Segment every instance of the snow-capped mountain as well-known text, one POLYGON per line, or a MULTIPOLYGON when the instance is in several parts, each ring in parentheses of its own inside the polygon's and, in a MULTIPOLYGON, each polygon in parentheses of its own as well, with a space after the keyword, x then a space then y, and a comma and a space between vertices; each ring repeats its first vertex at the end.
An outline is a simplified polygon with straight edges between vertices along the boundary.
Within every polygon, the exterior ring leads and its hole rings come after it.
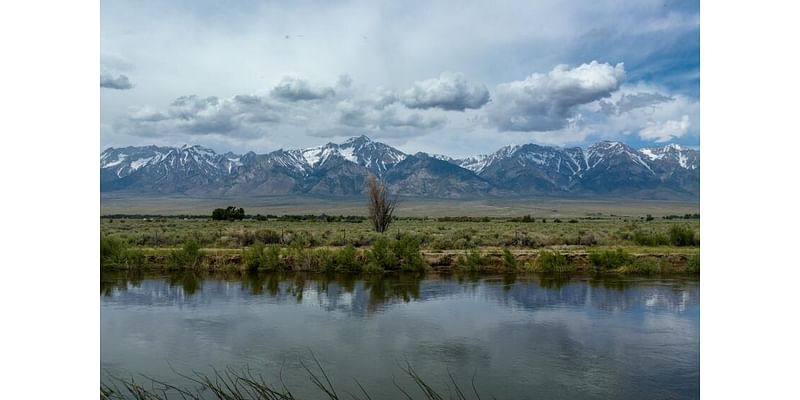
POLYGON ((691 170, 695 170, 699 168, 700 156, 700 151, 682 147, 676 144, 669 144, 662 147, 652 147, 640 149, 640 152, 646 156, 650 161, 660 160, 676 162, 683 168, 691 170))
POLYGON ((642 194, 652 197, 697 196, 699 192, 699 151, 674 145, 636 149, 619 142, 599 142, 585 149, 544 146, 533 144, 506 146, 491 154, 460 159, 423 153, 411 155, 362 135, 345 141, 305 149, 277 150, 267 154, 219 154, 202 146, 162 147, 155 146, 110 148, 100 154, 101 192, 121 191, 135 193, 182 193, 196 195, 274 195, 310 193, 323 195, 348 196, 360 195, 364 189, 364 180, 370 173, 383 177, 394 191, 402 195, 438 197, 457 197, 501 195, 642 194))

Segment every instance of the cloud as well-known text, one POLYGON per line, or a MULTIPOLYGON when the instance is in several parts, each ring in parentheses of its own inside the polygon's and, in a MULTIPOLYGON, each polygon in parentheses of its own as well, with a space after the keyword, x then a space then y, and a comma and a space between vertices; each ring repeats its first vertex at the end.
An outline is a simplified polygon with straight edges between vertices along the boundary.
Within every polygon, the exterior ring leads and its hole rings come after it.
POLYGON ((615 102, 601 100, 599 104, 603 112, 607 114, 614 114, 618 115, 639 108, 653 106, 659 103, 666 102, 674 99, 675 98, 656 92, 641 92, 643 93, 624 94, 615 102))
POLYGON ((501 131, 550 131, 564 128, 575 115, 575 108, 609 96, 620 87, 625 78, 625 69, 622 63, 614 65, 593 61, 571 69, 565 65, 559 65, 546 74, 534 73, 524 80, 505 83, 498 85, 488 112, 489 122, 501 131))
POLYGON ((419 113, 399 113, 394 109, 389 108, 381 113, 378 125, 381 129, 392 128, 408 128, 420 130, 428 130, 440 128, 445 124, 446 120, 444 117, 435 115, 427 115, 419 113))
MULTIPOLYGON (((323 99, 334 96, 337 92, 331 87, 315 86, 305 80, 291 77, 284 77, 279 84, 272 89, 271 95, 279 99, 291 102, 315 100, 323 99)), ((344 76, 340 79, 339 84, 345 87, 349 87, 351 80, 348 76, 344 76)))
POLYGON ((579 112, 586 118, 588 126, 596 132, 602 132, 616 139, 626 135, 638 135, 641 140, 661 142, 699 133, 700 104, 699 100, 680 94, 671 93, 668 88, 644 82, 638 82, 633 84, 624 84, 608 98, 579 108, 579 112))
POLYGON ((339 123, 348 127, 363 128, 374 130, 415 129, 417 134, 423 133, 428 130, 440 128, 447 122, 443 116, 430 113, 413 112, 398 105, 377 109, 367 102, 358 104, 344 100, 337 105, 338 119, 339 123))
POLYGON ((100 74, 100 87, 104 88, 122 90, 132 89, 134 86, 126 75, 122 74, 115 76, 111 74, 100 74))
POLYGON ((148 107, 137 108, 115 123, 115 129, 127 134, 138 136, 199 135, 216 135, 251 136, 259 131, 259 126, 280 121, 280 107, 259 96, 253 95, 239 95, 225 99, 214 97, 201 98, 195 95, 178 97, 165 110, 161 111, 148 107))
POLYGON ((461 73, 450 73, 444 72, 437 78, 415 82, 410 88, 403 92, 399 99, 406 107, 414 109, 424 109, 437 108, 449 111, 463 111, 467 109, 478 109, 487 103, 490 98, 489 92, 485 85, 467 81, 461 73))
POLYGON ((680 120, 670 120, 658 123, 654 122, 640 131, 640 138, 647 140, 652 140, 656 142, 666 142, 683 136, 687 133, 690 126, 689 115, 683 115, 680 120))

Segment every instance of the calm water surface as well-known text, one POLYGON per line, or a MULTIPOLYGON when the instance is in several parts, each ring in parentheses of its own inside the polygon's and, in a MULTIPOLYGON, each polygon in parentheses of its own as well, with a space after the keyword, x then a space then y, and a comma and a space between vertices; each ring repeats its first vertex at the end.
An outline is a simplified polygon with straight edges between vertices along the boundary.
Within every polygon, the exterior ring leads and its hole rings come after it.
POLYGON ((141 373, 170 382, 184 382, 169 366, 180 372, 205 371, 228 366, 254 368, 276 384, 279 371, 295 395, 319 398, 298 362, 314 352, 341 392, 358 392, 352 378, 356 378, 374 398, 403 398, 392 382, 411 387, 410 381, 399 368, 407 363, 446 395, 449 370, 461 387, 469 388, 473 375, 482 398, 559 399, 607 398, 626 399, 699 397, 699 347, 700 283, 696 278, 559 278, 535 276, 498 277, 473 277, 405 276, 375 277, 287 275, 231 276, 201 276, 190 273, 155 276, 104 273, 101 277, 101 368, 116 375, 126 376, 141 373))

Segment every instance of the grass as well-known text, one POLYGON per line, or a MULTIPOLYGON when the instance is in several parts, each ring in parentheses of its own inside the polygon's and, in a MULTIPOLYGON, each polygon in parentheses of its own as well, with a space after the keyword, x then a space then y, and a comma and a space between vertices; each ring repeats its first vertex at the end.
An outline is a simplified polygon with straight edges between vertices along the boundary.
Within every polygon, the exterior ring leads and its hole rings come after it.
POLYGON ((456 266, 461 270, 467 272, 484 272, 490 263, 490 259, 477 250, 468 250, 463 255, 459 256, 456 262, 456 266))
MULTIPOLYGON (((327 272, 424 271, 432 267, 453 267, 466 271, 519 272, 535 270, 571 270, 588 264, 599 271, 616 271, 624 265, 634 268, 631 261, 619 263, 614 258, 620 251, 635 257, 677 255, 690 257, 699 253, 699 220, 655 218, 648 222, 644 218, 591 214, 554 223, 554 219, 506 217, 399 218, 384 235, 373 232, 368 221, 354 218, 277 219, 232 221, 154 217, 134 219, 101 218, 101 266, 113 268, 135 268, 145 264, 180 269, 189 268, 310 271, 327 272), (536 260, 536 253, 558 252, 579 265, 567 267, 547 261, 544 268, 536 260)), ((641 267, 653 271, 656 267, 641 267)))
POLYGON ((669 263, 662 259, 644 259, 640 260, 635 260, 625 265, 621 266, 618 270, 618 272, 626 274, 644 274, 644 275, 665 273, 669 271, 670 267, 669 263))
MULTIPOLYGON (((386 235, 390 237, 409 236, 417 240, 422 250, 462 250, 491 247, 504 248, 535 249, 568 246, 576 248, 640 246, 653 247, 695 247, 699 242, 699 220, 657 220, 646 222, 634 217, 586 216, 576 219, 576 223, 529 222, 522 222, 509 218, 490 218, 488 222, 475 221, 443 220, 439 218, 399 219, 391 225, 386 235)), ((204 248, 218 248, 241 249, 257 242, 287 246, 297 245, 305 247, 339 247, 351 244, 355 247, 370 247, 381 235, 373 231, 368 221, 352 222, 249 220, 231 222, 160 217, 156 218, 117 219, 101 218, 100 230, 103 235, 119 239, 135 247, 160 248, 175 248, 190 240, 195 240, 204 248)))
POLYGON ((202 255, 199 243, 196 241, 191 239, 186 241, 180 249, 172 251, 169 255, 168 263, 171 268, 177 268, 194 267, 198 265, 202 255))
POLYGON ((536 271, 550 273, 556 272, 557 273, 566 272, 570 271, 566 257, 562 254, 556 251, 541 251, 536 260, 536 271))
MULTIPOLYGON (((228 367, 223 370, 214 369, 212 373, 194 372, 190 375, 175 371, 183 384, 169 383, 142 374, 140 379, 118 377, 106 371, 105 376, 100 385, 100 400, 164 400, 177 398, 197 400, 205 399, 246 400, 262 399, 267 400, 293 400, 298 399, 285 382, 281 373, 277 383, 269 383, 263 375, 255 373, 248 367, 240 369, 228 367)), ((449 381, 446 385, 446 391, 438 390, 407 363, 399 368, 403 375, 410 379, 411 384, 403 386, 395 381, 396 396, 412 400, 417 399, 440 400, 446 396, 453 399, 464 400, 471 398, 480 399, 481 397, 475 385, 475 375, 469 389, 460 387, 453 376, 448 372, 449 381)), ((335 400, 349 398, 357 400, 374 398, 355 377, 354 380, 359 391, 353 392, 338 390, 318 359, 311 353, 311 360, 300 360, 299 362, 310 383, 319 391, 316 397, 335 400)))
POLYGON ((101 266, 113 266, 117 265, 132 266, 140 266, 144 264, 145 257, 144 253, 141 249, 133 248, 127 243, 117 238, 101 235, 100 242, 100 260, 101 266))
POLYGON ((612 250, 594 251, 589 254, 589 261, 597 270, 607 270, 616 269, 633 263, 633 258, 630 253, 620 248, 612 250))
POLYGON ((509 273, 516 272, 519 268, 519 263, 514 255, 511 251, 507 249, 503 249, 503 254, 502 258, 504 270, 509 273))

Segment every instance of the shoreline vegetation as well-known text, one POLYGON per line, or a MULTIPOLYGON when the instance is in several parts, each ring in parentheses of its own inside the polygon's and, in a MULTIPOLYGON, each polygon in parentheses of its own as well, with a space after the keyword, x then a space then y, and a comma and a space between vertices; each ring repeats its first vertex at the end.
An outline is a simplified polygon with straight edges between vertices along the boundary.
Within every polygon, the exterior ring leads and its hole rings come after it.
MULTIPOLYGON (((192 399, 196 400, 209 399, 247 400, 251 399, 292 400, 297 398, 285 381, 282 370, 276 379, 277 383, 269 383, 267 378, 248 367, 239 369, 229 366, 222 370, 213 369, 211 373, 193 371, 190 375, 172 370, 182 380, 182 384, 168 383, 140 373, 138 379, 132 376, 128 378, 118 377, 105 370, 105 381, 100 384, 100 400, 164 400, 172 398, 192 399)), ((445 382, 446 392, 436 387, 407 363, 398 365, 404 383, 394 379, 393 383, 398 395, 408 399, 422 399, 437 400, 444 399, 447 394, 450 398, 464 400, 471 398, 481 399, 473 374, 468 388, 458 384, 456 378, 448 371, 449 382, 445 382)), ((331 399, 350 398, 357 400, 373 398, 357 379, 352 379, 358 389, 354 392, 339 390, 318 359, 311 352, 311 361, 298 359, 299 365, 308 378, 311 386, 319 390, 318 397, 331 399)))
POLYGON ((101 269, 108 270, 172 271, 176 270, 274 272, 357 273, 409 272, 548 273, 699 274, 699 214, 648 216, 636 218, 596 215, 565 219, 523 216, 510 218, 471 217, 398 218, 385 233, 375 233, 366 218, 358 216, 297 215, 280 216, 254 216, 238 221, 212 221, 208 217, 106 216, 101 218, 101 269))

